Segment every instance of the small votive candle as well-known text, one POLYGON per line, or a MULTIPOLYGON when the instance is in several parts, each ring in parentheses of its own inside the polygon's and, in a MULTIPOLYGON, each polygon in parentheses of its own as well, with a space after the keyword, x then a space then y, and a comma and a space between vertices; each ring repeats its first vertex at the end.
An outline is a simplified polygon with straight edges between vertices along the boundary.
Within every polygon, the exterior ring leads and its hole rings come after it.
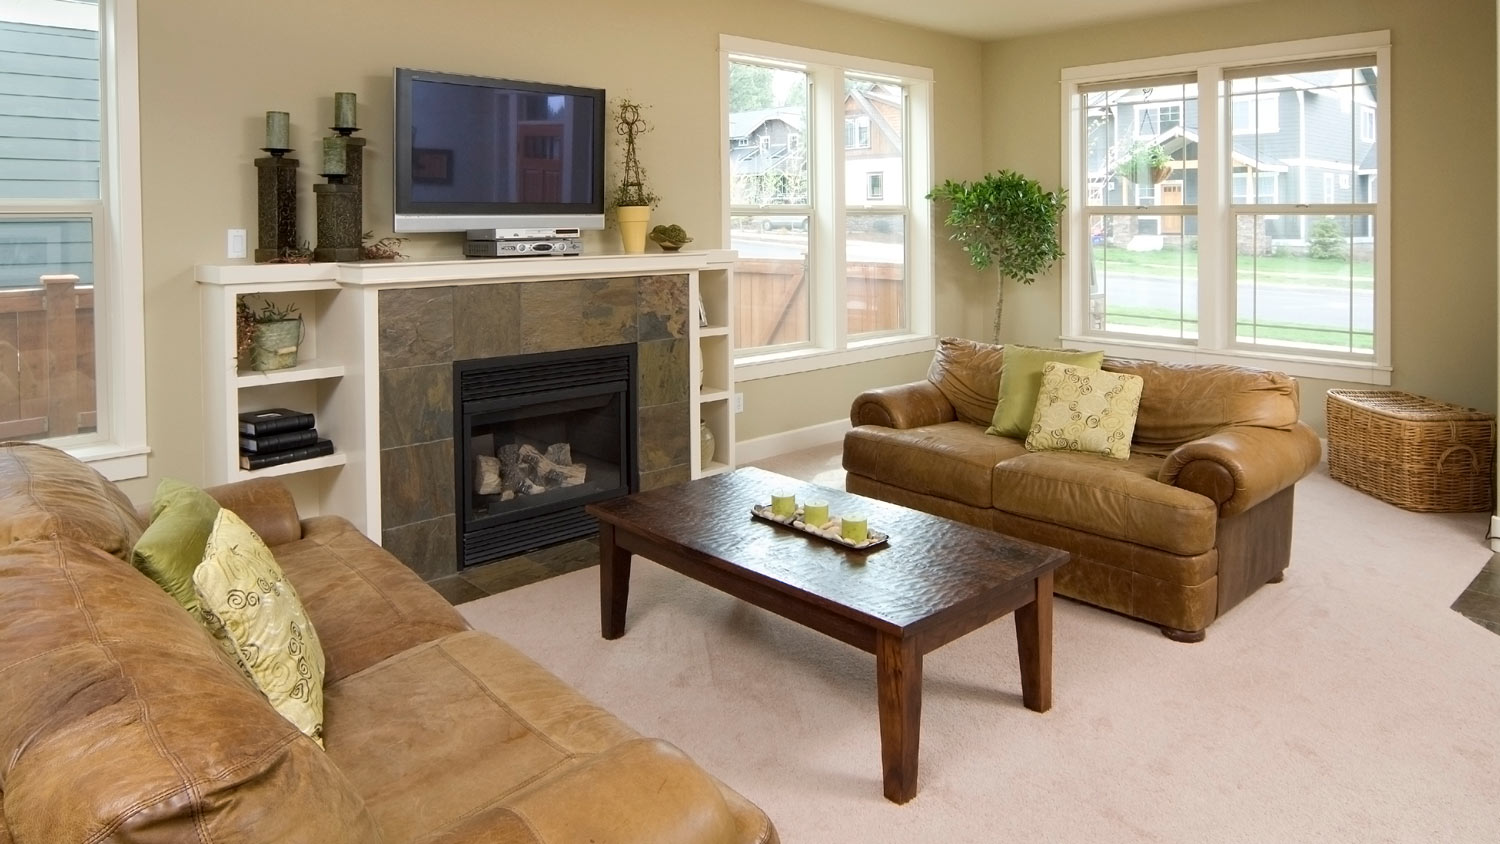
POLYGON ((804 504, 803 520, 805 524, 812 527, 821 528, 829 521, 828 505, 826 501, 809 501, 804 504))
POLYGON ((356 117, 356 94, 351 92, 337 92, 334 96, 334 109, 335 113, 334 128, 357 128, 356 117))
POLYGON ((266 116, 266 133, 265 148, 270 149, 289 149, 289 113, 279 111, 267 111, 266 116))
POLYGON ((346 167, 345 146, 342 137, 324 137, 323 142, 323 161, 322 174, 326 176, 341 176, 346 174, 346 167))
POLYGON ((868 539, 868 529, 866 517, 862 515, 842 516, 841 534, 843 538, 855 543, 862 543, 868 539))
POLYGON ((794 514, 796 509, 796 499, 794 494, 790 492, 777 490, 772 492, 772 511, 774 515, 781 516, 790 516, 794 514))

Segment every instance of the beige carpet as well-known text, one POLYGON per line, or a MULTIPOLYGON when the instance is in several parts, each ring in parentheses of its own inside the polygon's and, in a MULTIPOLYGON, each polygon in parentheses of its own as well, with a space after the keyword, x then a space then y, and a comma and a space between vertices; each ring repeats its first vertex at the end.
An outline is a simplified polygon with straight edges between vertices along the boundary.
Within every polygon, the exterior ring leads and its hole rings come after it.
MULTIPOLYGON (((1174 644, 1148 626, 1064 599, 1056 610, 1054 709, 1039 715, 1021 707, 1013 624, 999 622, 928 655, 925 666, 919 794, 903 807, 881 797, 873 658, 644 561, 636 561, 626 637, 611 643, 599 638, 597 569, 583 570, 460 606, 476 627, 501 635, 645 734, 666 738, 767 810, 787 842, 986 842, 1015 840, 1113 842, 1500 842, 1500 638, 1448 608, 1491 555, 1482 542, 1486 516, 1410 514, 1345 488, 1320 470, 1298 487, 1293 565, 1284 584, 1265 587, 1212 627, 1201 645, 1174 644)), ((841 484, 836 448, 824 447, 761 464, 778 471, 841 484)))

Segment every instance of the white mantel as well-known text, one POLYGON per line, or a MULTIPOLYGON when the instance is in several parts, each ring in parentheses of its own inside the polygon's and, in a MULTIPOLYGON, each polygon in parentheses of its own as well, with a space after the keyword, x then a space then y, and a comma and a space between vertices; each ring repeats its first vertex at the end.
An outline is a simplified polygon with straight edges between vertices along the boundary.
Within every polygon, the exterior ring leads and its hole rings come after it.
POLYGON ((208 484, 262 476, 297 475, 316 483, 314 501, 298 500, 306 515, 333 513, 344 515, 375 541, 381 540, 379 401, 379 291, 384 289, 676 274, 689 277, 689 302, 704 301, 711 325, 701 326, 696 318, 687 320, 691 366, 705 366, 705 384, 691 384, 692 432, 705 419, 716 435, 719 457, 708 470, 699 470, 698 436, 690 436, 694 475, 725 471, 733 465, 734 431, 731 403, 733 388, 731 320, 734 250, 628 254, 344 263, 199 265, 194 274, 201 287, 205 384, 205 454, 208 484), (236 421, 239 411, 278 406, 315 408, 320 433, 334 440, 336 454, 251 472, 239 469, 236 421), (235 353, 235 307, 238 296, 269 296, 279 304, 296 303, 307 324, 298 367, 267 373, 238 371, 235 353))

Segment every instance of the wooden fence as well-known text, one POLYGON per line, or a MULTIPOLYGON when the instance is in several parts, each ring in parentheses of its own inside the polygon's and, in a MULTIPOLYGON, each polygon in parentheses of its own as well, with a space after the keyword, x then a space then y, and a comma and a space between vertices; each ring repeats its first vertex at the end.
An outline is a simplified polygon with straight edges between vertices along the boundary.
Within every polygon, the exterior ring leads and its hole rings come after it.
POLYGON ((27 439, 64 436, 94 429, 97 423, 96 410, 94 327, 94 292, 92 286, 79 286, 77 275, 42 276, 40 287, 0 290, 0 439, 27 439))
MULTIPOLYGON (((804 342, 809 339, 809 294, 805 262, 800 259, 740 259, 735 266, 737 297, 735 313, 736 343, 741 349, 804 342)), ((889 263, 850 263, 848 267, 846 294, 848 309, 848 333, 853 334, 905 328, 905 286, 902 265, 889 263)))

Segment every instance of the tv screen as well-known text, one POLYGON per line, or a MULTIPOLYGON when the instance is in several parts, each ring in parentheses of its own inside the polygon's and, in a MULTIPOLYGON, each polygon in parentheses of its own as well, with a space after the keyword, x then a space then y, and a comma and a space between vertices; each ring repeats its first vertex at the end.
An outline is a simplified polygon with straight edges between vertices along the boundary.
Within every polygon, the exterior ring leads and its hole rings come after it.
POLYGON ((602 90, 402 69, 396 69, 396 113, 395 231, 447 231, 483 228, 603 228, 603 163, 605 94, 602 90))

